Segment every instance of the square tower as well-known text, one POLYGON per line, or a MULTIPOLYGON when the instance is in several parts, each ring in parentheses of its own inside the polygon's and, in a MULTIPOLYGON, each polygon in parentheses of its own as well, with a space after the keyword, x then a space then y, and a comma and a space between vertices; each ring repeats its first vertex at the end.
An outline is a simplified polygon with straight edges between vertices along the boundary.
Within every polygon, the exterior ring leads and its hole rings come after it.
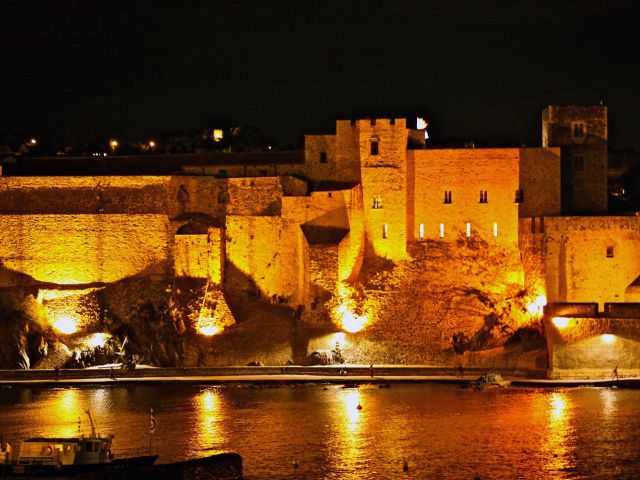
POLYGON ((404 259, 408 255, 406 250, 408 234, 413 229, 410 222, 413 217, 408 199, 413 197, 413 182, 414 172, 407 160, 407 152, 408 132, 405 119, 366 119, 355 122, 359 139, 359 152, 363 198, 366 238, 369 245, 377 255, 394 260, 404 259))
POLYGON ((607 147, 608 143, 607 120, 607 106, 549 106, 542 112, 542 147, 561 147, 561 182, 562 214, 602 213, 607 211, 607 147))

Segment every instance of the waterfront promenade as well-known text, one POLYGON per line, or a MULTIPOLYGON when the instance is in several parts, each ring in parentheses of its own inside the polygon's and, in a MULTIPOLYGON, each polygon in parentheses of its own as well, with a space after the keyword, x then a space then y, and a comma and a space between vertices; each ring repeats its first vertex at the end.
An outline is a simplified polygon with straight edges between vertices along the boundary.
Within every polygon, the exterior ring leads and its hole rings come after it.
MULTIPOLYGON (((333 365, 329 366, 274 366, 199 367, 181 368, 139 368, 128 370, 103 368, 52 370, 0 370, 0 386, 74 386, 108 384, 157 384, 161 383, 222 385, 227 384, 248 384, 258 386, 268 386, 328 383, 352 385, 363 383, 385 384, 400 383, 446 383, 463 385, 493 370, 482 368, 465 368, 462 373, 456 368, 421 366, 374 365, 373 372, 369 365, 333 365)), ((496 371, 501 374, 507 385, 518 387, 561 387, 594 386, 628 388, 640 388, 640 378, 621 378, 615 381, 604 375, 600 378, 544 379, 544 371, 513 372, 496 371)))

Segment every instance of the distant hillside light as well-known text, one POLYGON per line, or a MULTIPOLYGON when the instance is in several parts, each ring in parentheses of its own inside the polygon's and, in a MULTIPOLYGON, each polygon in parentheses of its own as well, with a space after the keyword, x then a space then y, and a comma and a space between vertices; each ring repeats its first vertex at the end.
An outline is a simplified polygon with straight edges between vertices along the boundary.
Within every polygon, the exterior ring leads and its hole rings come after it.
POLYGON ((31 138, 29 142, 31 146, 32 145, 36 145, 37 143, 37 139, 35 138, 31 138))
POLYGON ((148 143, 149 148, 153 149, 156 145, 156 143, 152 140, 151 139, 148 143))
POLYGON ((218 142, 222 140, 223 138, 223 130, 221 129, 214 129, 213 131, 213 135, 212 137, 215 142, 218 142))
POLYGON ((119 144, 117 140, 113 139, 111 140, 110 140, 109 144, 112 150, 115 150, 118 146, 119 144))

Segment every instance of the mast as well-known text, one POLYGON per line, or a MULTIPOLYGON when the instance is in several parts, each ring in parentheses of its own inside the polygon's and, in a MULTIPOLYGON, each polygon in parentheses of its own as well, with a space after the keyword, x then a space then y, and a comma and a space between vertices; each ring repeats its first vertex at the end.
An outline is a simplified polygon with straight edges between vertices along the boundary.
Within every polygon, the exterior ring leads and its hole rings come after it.
POLYGON ((91 427, 91 438, 96 438, 96 433, 94 423, 89 409, 86 412, 89 418, 90 423, 91 427))

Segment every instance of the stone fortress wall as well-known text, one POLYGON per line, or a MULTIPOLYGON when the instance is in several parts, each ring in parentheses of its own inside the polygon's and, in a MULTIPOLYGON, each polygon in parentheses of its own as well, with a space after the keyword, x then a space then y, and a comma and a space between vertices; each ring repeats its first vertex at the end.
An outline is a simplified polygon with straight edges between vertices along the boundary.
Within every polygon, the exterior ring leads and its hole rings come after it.
POLYGON ((548 107, 543 115, 543 148, 460 149, 413 149, 418 132, 407 128, 405 119, 338 120, 335 135, 307 135, 305 141, 304 163, 246 165, 184 166, 180 175, 154 176, 110 176, 0 177, 0 287, 47 284, 47 287, 102 285, 135 276, 166 279, 181 277, 207 279, 217 288, 312 312, 338 293, 342 284, 357 277, 367 254, 397 261, 408 259, 408 245, 425 239, 453 242, 471 236, 519 248, 526 275, 537 278, 551 301, 621 302, 640 273, 640 242, 637 216, 565 216, 606 211, 606 107, 548 107))

